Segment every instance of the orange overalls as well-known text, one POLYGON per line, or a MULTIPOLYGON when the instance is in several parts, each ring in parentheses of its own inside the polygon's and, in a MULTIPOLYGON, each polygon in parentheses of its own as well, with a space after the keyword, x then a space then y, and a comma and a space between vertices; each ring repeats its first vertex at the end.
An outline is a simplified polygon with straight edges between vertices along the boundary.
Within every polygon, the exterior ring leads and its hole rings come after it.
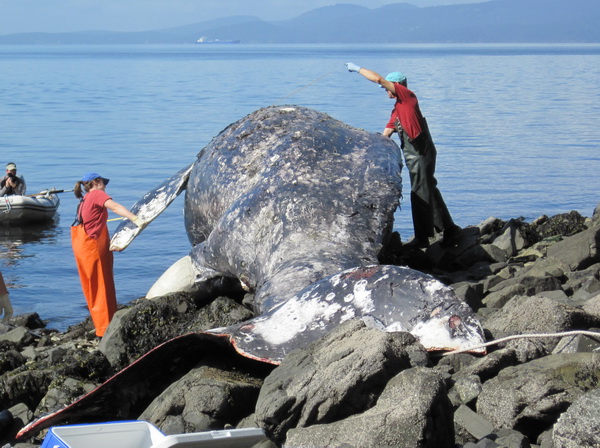
POLYGON ((116 294, 113 273, 113 255, 109 248, 109 238, 108 229, 105 224, 98 239, 89 238, 79 217, 79 224, 71 226, 71 240, 82 288, 96 331, 96 336, 103 336, 117 308, 116 294))

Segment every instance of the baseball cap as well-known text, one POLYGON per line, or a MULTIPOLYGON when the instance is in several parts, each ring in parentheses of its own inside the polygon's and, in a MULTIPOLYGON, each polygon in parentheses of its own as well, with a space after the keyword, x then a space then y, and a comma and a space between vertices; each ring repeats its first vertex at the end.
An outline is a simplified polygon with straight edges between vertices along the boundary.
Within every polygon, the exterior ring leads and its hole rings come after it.
POLYGON ((88 172, 82 177, 81 181, 86 182, 88 182, 98 178, 100 178, 105 182, 103 183, 108 184, 110 179, 104 178, 99 174, 94 172, 88 172))
POLYGON ((16 164, 11 162, 6 165, 6 170, 16 170, 17 168, 16 164))
POLYGON ((407 80, 406 76, 403 73, 399 72, 391 72, 386 76, 386 80, 389 81, 396 83, 405 83, 407 80))

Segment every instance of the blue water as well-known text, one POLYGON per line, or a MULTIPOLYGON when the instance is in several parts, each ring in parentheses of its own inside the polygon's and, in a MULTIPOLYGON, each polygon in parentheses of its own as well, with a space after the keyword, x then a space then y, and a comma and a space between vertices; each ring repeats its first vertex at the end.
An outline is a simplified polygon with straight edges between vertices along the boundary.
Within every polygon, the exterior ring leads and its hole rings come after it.
MULTIPOLYGON (((242 45, 212 46, 0 46, 0 165, 13 160, 27 180, 29 194, 51 187, 70 189, 85 171, 95 170, 112 179, 108 190, 115 200, 128 206, 167 177, 194 160, 196 153, 226 126, 258 108, 274 104, 295 104, 315 108, 353 126, 381 132, 393 105, 382 90, 359 75, 345 71, 344 62, 351 61, 384 74, 401 69, 408 77, 410 87, 416 92, 438 148, 437 176, 441 190, 456 222, 462 226, 474 225, 491 216, 505 219, 522 216, 528 219, 575 210, 589 217, 600 200, 600 45, 242 45)), ((77 203, 72 193, 64 193, 56 223, 36 229, 0 229, 0 269, 8 282, 16 313, 36 311, 52 328, 63 329, 88 315, 70 247, 69 230, 77 203)), ((182 196, 125 251, 115 255, 115 276, 120 304, 144 295, 157 276, 189 250, 182 219, 182 196)), ((405 241, 413 234, 408 200, 396 214, 396 227, 405 241)))

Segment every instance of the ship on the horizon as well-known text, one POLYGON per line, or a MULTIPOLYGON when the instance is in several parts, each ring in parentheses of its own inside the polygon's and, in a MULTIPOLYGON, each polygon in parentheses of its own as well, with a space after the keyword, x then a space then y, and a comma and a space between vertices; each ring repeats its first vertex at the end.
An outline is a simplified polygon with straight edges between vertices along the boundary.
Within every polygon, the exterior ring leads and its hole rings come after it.
POLYGON ((211 39, 206 36, 202 36, 198 39, 197 39, 196 43, 201 44, 239 44, 241 40, 229 40, 211 39))

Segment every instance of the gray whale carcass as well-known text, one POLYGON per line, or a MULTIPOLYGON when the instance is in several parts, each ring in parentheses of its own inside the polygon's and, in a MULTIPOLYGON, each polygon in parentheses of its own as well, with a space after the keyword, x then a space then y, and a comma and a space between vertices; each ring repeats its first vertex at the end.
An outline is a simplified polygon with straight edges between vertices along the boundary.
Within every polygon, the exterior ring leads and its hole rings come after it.
MULTIPOLYGON (((358 318, 383 331, 410 331, 429 350, 465 349, 484 342, 483 331, 473 312, 450 289, 430 276, 404 267, 378 265, 378 255, 392 232, 393 217, 401 195, 401 151, 391 139, 349 126, 314 110, 293 106, 262 108, 228 127, 203 148, 194 162, 145 195, 131 210, 148 222, 156 218, 181 192, 185 191, 185 224, 193 250, 162 275, 146 297, 151 297, 181 290, 209 290, 232 279, 254 293, 255 318, 233 326, 186 334, 163 343, 69 406, 32 422, 17 434, 20 440, 65 420, 79 421, 83 418, 126 418, 114 404, 132 401, 132 390, 139 394, 157 390, 150 382, 167 375, 175 359, 190 360, 217 353, 241 354, 238 359, 264 366, 278 365, 288 352, 314 341, 345 320, 358 318)), ((111 249, 123 250, 140 231, 134 224, 124 220, 111 239, 111 249)))
MULTIPOLYGON (((333 300, 331 294, 338 286, 331 283, 340 272, 378 264, 378 255, 391 234, 394 216, 402 191, 400 149, 391 139, 349 126, 317 111, 297 106, 274 106, 258 110, 226 128, 199 153, 196 161, 150 192, 131 209, 150 222, 185 188, 185 225, 193 250, 163 275, 149 291, 148 298, 180 290, 209 287, 222 278, 238 279, 245 289, 254 293, 255 320, 244 325, 210 331, 215 334, 231 335, 233 344, 245 355, 277 364, 289 350, 318 337, 351 316, 379 322, 382 329, 411 331, 429 349, 463 349, 483 342, 483 330, 467 305, 461 305, 454 314, 435 315, 436 331, 418 332, 430 319, 427 313, 438 312, 440 303, 454 304, 461 302, 437 280, 406 268, 385 267, 387 281, 371 281, 367 287, 378 311, 385 308, 387 315, 377 315, 338 293, 333 300), (284 338, 257 336, 260 322, 282 323, 282 311, 288 309, 318 283, 319 294, 311 296, 311 306, 346 309, 339 319, 316 318, 296 311, 295 331, 284 338), (259 356, 258 344, 264 347, 259 356)), ((138 230, 131 222, 124 221, 111 239, 111 248, 122 251, 135 237, 138 230)), ((272 333, 281 334, 282 325, 271 325, 272 333)), ((345 288, 351 291, 354 283, 362 284, 363 279, 350 282, 345 288)))

